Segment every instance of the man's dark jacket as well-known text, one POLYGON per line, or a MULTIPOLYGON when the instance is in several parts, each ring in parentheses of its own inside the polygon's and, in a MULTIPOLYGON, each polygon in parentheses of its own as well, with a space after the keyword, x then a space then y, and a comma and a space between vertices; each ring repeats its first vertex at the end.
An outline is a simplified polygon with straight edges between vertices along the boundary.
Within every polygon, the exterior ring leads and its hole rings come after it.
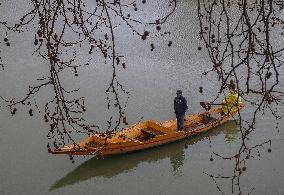
POLYGON ((176 114, 178 115, 180 114, 184 114, 188 108, 186 99, 182 96, 178 96, 180 97, 175 97, 174 102, 174 109, 176 114))

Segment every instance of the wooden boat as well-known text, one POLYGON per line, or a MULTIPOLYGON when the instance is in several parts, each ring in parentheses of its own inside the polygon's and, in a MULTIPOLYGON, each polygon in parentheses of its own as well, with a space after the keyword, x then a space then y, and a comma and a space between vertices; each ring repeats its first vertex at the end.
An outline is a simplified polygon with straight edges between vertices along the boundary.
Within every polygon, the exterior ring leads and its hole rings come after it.
MULTIPOLYGON (((75 144, 52 150, 50 148, 49 152, 53 154, 83 155, 97 155, 104 156, 132 152, 147 149, 179 140, 205 132, 227 121, 239 112, 235 111, 227 115, 222 115, 222 107, 217 107, 203 113, 192 114, 185 117, 185 129, 177 132, 176 119, 162 122, 159 122, 152 120, 137 124, 131 126, 122 130, 122 131, 110 134, 104 133, 97 133, 91 134, 82 142, 75 144)), ((244 108, 244 104, 240 104, 240 110, 244 108)))

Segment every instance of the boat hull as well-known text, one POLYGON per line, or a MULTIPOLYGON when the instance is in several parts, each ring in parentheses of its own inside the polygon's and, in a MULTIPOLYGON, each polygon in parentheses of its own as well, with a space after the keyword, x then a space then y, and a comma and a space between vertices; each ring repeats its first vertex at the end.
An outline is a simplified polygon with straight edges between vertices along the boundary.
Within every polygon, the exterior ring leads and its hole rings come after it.
MULTIPOLYGON (((176 120, 167 121, 160 123, 153 121, 147 121, 141 124, 137 124, 131 127, 127 128, 120 132, 115 133, 111 138, 106 138, 100 134, 92 134, 84 141, 75 145, 66 146, 62 148, 48 151, 53 154, 83 155, 93 155, 104 156, 120 154, 133 152, 148 149, 180 140, 196 135, 203 133, 213 128, 222 124, 232 118, 238 111, 225 116, 221 115, 221 110, 223 110, 220 107, 212 109, 207 113, 218 115, 218 117, 216 117, 212 120, 206 123, 203 123, 204 113, 199 113, 194 115, 186 116, 185 119, 185 130, 181 131, 176 131, 176 120), (150 138, 142 140, 140 139, 141 135, 145 136, 148 134, 146 133, 153 134, 150 138)), ((242 104, 240 108, 241 109, 245 106, 242 104)))

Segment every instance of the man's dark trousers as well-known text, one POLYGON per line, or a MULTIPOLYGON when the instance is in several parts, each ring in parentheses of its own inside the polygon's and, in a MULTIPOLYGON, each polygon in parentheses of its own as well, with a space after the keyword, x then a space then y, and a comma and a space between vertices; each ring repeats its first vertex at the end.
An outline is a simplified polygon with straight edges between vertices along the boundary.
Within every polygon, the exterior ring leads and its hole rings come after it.
POLYGON ((176 114, 177 122, 177 130, 183 130, 184 128, 184 121, 185 113, 178 113, 180 114, 176 114))

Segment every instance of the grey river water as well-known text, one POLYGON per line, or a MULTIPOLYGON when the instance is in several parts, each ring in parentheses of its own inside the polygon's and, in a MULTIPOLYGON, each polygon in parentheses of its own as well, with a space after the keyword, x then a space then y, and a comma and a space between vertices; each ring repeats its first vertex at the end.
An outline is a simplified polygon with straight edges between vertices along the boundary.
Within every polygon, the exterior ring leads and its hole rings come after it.
MULTIPOLYGON (((221 154, 233 154, 240 146, 240 133, 235 122, 231 121, 205 134, 175 143, 145 151, 102 159, 97 159, 89 157, 75 158, 75 163, 71 163, 67 156, 48 155, 46 146, 48 127, 39 113, 35 113, 33 117, 29 117, 27 108, 21 107, 16 115, 12 117, 10 111, 0 108, 0 195, 13 194, 122 194, 220 194, 213 180, 204 173, 230 175, 233 171, 235 162, 222 160, 214 156, 213 162, 209 160, 213 152, 217 152, 221 154)), ((127 109, 128 123, 133 124, 139 121, 142 116, 143 120, 154 119, 160 121, 174 118, 173 107, 173 99, 175 95, 176 89, 182 89, 188 102, 189 108, 188 114, 203 111, 198 102, 212 98, 218 84, 213 75, 206 77, 201 76, 202 71, 207 69, 210 62, 205 49, 198 51, 197 47, 202 44, 198 37, 199 27, 196 18, 196 12, 197 1, 180 1, 176 12, 162 28, 171 31, 171 35, 155 40, 155 49, 152 53, 148 42, 143 42, 140 37, 133 36, 128 31, 118 30, 116 35, 119 43, 118 47, 127 59, 127 69, 119 72, 119 78, 131 94, 127 109), (204 86, 204 94, 198 93, 199 86, 204 86), (168 40, 173 40, 172 48, 167 46, 168 40)), ((247 169, 241 177, 240 184, 244 193, 263 194, 284 195, 284 123, 283 119, 279 121, 279 128, 275 130, 275 120, 271 115, 258 116, 256 129, 250 138, 250 143, 258 144, 268 140, 272 140, 271 153, 267 152, 268 146, 260 149, 261 157, 248 160, 246 165, 247 169)), ((1 54, 6 65, 5 71, 0 72, 0 95, 7 97, 19 97, 24 95, 28 85, 33 83, 38 76, 45 74, 47 70, 41 64, 48 63, 35 56, 31 56, 33 35, 26 33, 22 36, 16 34, 10 35, 11 47, 7 48, 1 44, 1 54)), ((104 129, 109 112, 106 110, 105 91, 111 76, 108 66, 97 62, 90 66, 80 69, 78 78, 66 78, 66 82, 70 82, 75 87, 81 87, 80 93, 86 97, 87 110, 86 117, 104 129)), ((7 19, 13 13, 22 14, 23 10, 21 6, 3 1, 7 9, 0 11, 7 19)), ((219 179, 218 184, 226 194, 231 194, 231 179, 219 179)), ((251 107, 247 106, 242 112, 244 118, 251 119, 251 107)), ((51 91, 45 90, 35 97, 35 101, 40 101, 51 91)), ((281 80, 280 87, 284 90, 283 68, 280 74, 281 80)), ((77 140, 84 139, 85 135, 79 135, 77 140)), ((284 118, 282 106, 279 114, 284 118)), ((2 30, 0 37, 3 41, 4 34, 2 30)), ((153 10, 163 13, 163 9, 153 10)))

